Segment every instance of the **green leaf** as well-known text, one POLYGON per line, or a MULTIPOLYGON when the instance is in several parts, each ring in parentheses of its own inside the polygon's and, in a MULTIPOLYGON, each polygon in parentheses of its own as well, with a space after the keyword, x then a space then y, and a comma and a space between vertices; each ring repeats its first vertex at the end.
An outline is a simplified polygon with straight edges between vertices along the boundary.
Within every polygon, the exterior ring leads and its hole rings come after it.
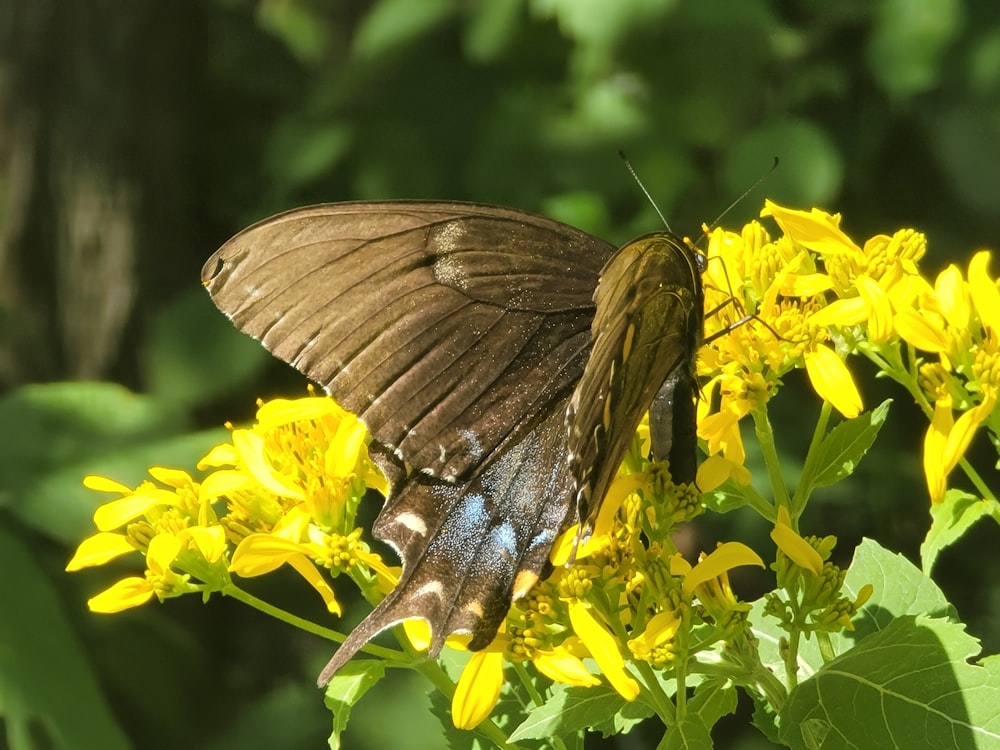
POLYGON ((743 486, 731 479, 727 479, 723 484, 714 490, 704 495, 703 502, 708 510, 718 513, 726 513, 746 506, 748 502, 747 493, 755 490, 749 486, 743 486))
POLYGON ((957 541, 981 518, 993 515, 1000 517, 1000 507, 995 500, 985 500, 956 489, 949 489, 942 502, 932 504, 930 508, 932 524, 920 549, 922 567, 925 573, 929 575, 940 552, 957 541))
POLYGON ((340 746, 340 736, 348 724, 352 707, 376 684, 385 676, 385 663, 379 660, 368 659, 352 661, 345 665, 334 677, 327 686, 324 701, 333 714, 333 731, 329 739, 330 750, 338 750, 340 746))
POLYGON ((853 473, 860 461, 874 442, 886 420, 891 400, 886 400, 873 410, 857 417, 840 423, 822 440, 817 451, 812 482, 812 487, 820 487, 832 485, 853 473))
POLYGON ((509 739, 512 743, 527 739, 540 739, 556 736, 567 736, 609 721, 629 703, 611 688, 603 684, 592 688, 580 688, 555 685, 549 698, 543 705, 531 710, 526 720, 514 730, 509 739))
POLYGON ((125 750, 130 744, 109 707, 81 643, 66 617, 57 591, 27 547, 4 523, 0 522, 0 586, 3 614, 0 618, 0 711, 6 730, 6 744, 0 731, 0 745, 16 750, 30 750, 37 747, 62 748, 100 748, 110 750, 125 750))
POLYGON ((712 727, 723 716, 734 713, 737 707, 737 694, 735 686, 730 680, 722 678, 713 678, 707 680, 698 686, 688 703, 688 712, 697 714, 706 727, 712 727))
POLYGON ((824 666, 817 674, 793 691, 781 712, 781 740, 791 748, 834 750, 863 747, 892 748, 927 748, 965 750, 972 748, 1000 748, 1000 662, 992 658, 977 666, 967 662, 980 652, 978 641, 966 634, 962 624, 915 615, 894 619, 887 627, 861 640, 854 648, 824 666))
POLYGON ((874 587, 873 595, 862 609, 860 621, 856 623, 856 637, 885 628, 894 617, 924 614, 936 617, 946 617, 957 620, 957 612, 934 581, 925 575, 904 556, 881 547, 876 541, 866 539, 856 549, 854 558, 846 576, 843 591, 855 596, 866 583, 874 587))
POLYGON ((684 719, 672 725, 657 748, 657 750, 710 750, 714 747, 709 728, 697 715, 688 714, 684 719))

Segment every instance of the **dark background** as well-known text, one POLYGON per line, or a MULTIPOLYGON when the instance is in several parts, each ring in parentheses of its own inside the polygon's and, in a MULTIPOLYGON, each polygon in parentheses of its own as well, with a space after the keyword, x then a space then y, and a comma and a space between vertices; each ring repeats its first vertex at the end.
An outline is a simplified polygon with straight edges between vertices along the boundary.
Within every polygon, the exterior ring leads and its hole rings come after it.
MULTIPOLYGON (((311 202, 387 198, 445 198, 498 203, 545 213, 618 243, 661 226, 615 153, 623 148, 677 232, 696 234, 780 158, 781 166, 722 222, 735 227, 758 213, 764 195, 793 206, 819 206, 844 213, 844 228, 858 240, 909 225, 928 233, 927 276, 996 244, 1000 231, 1000 6, 992 0, 851 0, 835 3, 765 0, 449 0, 358 2, 307 0, 105 0, 0 0, 0 654, 0 692, 13 696, 0 708, 12 747, 323 748, 330 721, 312 681, 329 648, 232 602, 189 597, 108 618, 87 613, 85 599, 128 572, 124 567, 67 576, 62 570, 100 498, 80 487, 80 477, 97 471, 134 484, 151 463, 190 467, 211 444, 226 437, 219 424, 251 418, 256 397, 302 394, 304 380, 232 330, 198 285, 202 261, 235 230, 277 211, 311 202), (10 654, 28 650, 30 670, 15 670, 10 654)), ((926 422, 901 391, 879 380, 860 359, 854 365, 868 408, 894 395, 891 420, 855 478, 813 499, 803 530, 838 534, 845 565, 857 540, 868 535, 915 560, 930 518, 917 454, 926 422)), ((936 576, 988 653, 1000 648, 997 531, 986 523, 940 561, 936 576)), ((442 747, 417 678, 402 677, 382 685, 360 705, 346 748, 442 747)), ((802 378, 793 374, 773 406, 773 419, 792 479, 818 408, 802 378)), ((759 519, 736 514, 695 525, 696 548, 734 537, 766 551, 766 527, 759 519)), ((258 584, 259 593, 322 620, 314 595, 297 578, 278 574, 258 584)), ((717 730, 719 743, 738 748, 766 747, 740 717, 717 730)), ((658 731, 607 746, 648 747, 658 731)), ((996 455, 984 438, 975 455, 988 469, 996 455)), ((745 581, 744 596, 756 596, 767 582, 745 581)))

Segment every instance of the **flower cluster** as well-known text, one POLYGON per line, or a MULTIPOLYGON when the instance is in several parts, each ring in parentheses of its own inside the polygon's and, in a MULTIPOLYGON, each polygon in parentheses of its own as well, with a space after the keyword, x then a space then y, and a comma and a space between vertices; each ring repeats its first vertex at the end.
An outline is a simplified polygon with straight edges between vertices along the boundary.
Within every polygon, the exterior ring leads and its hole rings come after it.
POLYGON ((232 442, 214 447, 198 465, 209 472, 199 482, 183 471, 158 467, 149 470, 154 481, 145 481, 134 489, 102 477, 88 477, 84 483, 93 490, 119 495, 98 508, 93 516, 98 532, 83 541, 66 569, 71 571, 108 562, 136 551, 145 557, 146 574, 124 578, 88 601, 91 611, 108 613, 189 593, 240 595, 231 575, 251 577, 271 572, 285 563, 291 566, 320 594, 331 613, 342 613, 324 570, 333 577, 346 572, 371 601, 377 601, 397 583, 399 570, 388 566, 361 539, 361 529, 355 527, 355 514, 367 486, 386 493, 386 480, 367 457, 365 425, 327 398, 312 397, 295 400, 275 400, 260 405, 255 426, 249 429, 232 429, 232 442))
MULTIPOLYGON (((943 499, 949 474, 961 461, 977 429, 985 424, 995 436, 1000 425, 994 411, 1000 374, 1000 291, 988 272, 990 254, 984 250, 972 257, 966 279, 955 265, 948 266, 931 285, 920 273, 918 263, 926 251, 926 236, 909 228, 871 238, 860 246, 840 228, 840 216, 819 210, 794 210, 766 201, 762 216, 771 217, 784 233, 773 239, 759 222, 751 222, 738 233, 716 228, 709 236, 705 281, 708 341, 699 358, 699 373, 707 379, 706 398, 700 402, 699 436, 705 440, 710 457, 699 476, 699 486, 711 488, 737 473, 744 457, 738 422, 748 414, 757 414, 779 388, 782 376, 792 369, 804 368, 817 394, 849 420, 862 411, 862 399, 844 359, 859 353, 907 389, 931 420, 924 443, 924 468, 931 501, 943 499), (717 398, 721 408, 708 413, 717 398)), ((990 494, 968 465, 965 471, 985 495, 990 494)))

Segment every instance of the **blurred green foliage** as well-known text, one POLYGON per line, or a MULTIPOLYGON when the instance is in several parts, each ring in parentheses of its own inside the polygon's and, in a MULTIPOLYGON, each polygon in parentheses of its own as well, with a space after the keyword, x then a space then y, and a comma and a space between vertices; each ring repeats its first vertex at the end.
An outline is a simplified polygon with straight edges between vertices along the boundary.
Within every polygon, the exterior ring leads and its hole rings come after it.
MULTIPOLYGON (((385 198, 445 198, 506 204, 551 215, 616 242, 659 228, 659 221, 615 155, 623 149, 676 231, 695 234, 780 159, 780 167, 724 220, 734 226, 757 213, 763 194, 793 206, 819 205, 845 214, 845 228, 857 237, 909 225, 928 232, 934 270, 1000 238, 1000 6, 992 0, 849 0, 832 4, 803 0, 352 0, 205 0, 63 3, 7 0, 0 13, 0 123, 21 136, 0 149, 0 227, 8 272, 0 296, 0 330, 3 334, 0 471, 0 711, 7 729, 0 748, 316 748, 324 744, 330 721, 311 682, 328 649, 225 602, 147 608, 108 619, 87 614, 84 600, 122 571, 101 571, 68 577, 60 572, 100 498, 80 488, 80 476, 97 471, 131 483, 150 461, 188 467, 222 435, 221 421, 249 417, 257 395, 301 393, 302 381, 234 332, 197 287, 201 263, 228 235, 273 212, 312 202, 385 198), (103 368, 85 375, 123 384, 37 384, 81 377, 71 354, 93 344, 63 316, 67 291, 61 248, 70 213, 58 180, 81 171, 125 179, 131 187, 135 276, 130 305, 103 368), (44 619, 48 647, 30 639, 44 619)), ((828 498, 808 526, 839 534, 847 551, 864 533, 914 557, 928 520, 916 457, 918 429, 902 404, 850 492, 828 498)), ((441 747, 420 686, 404 679, 355 711, 345 747, 441 747)), ((990 653, 1000 645, 997 561, 974 551, 975 539, 942 559, 943 585, 990 653)), ((259 584, 263 594, 322 618, 308 591, 288 579, 259 584)), ((786 384, 784 439, 794 447, 798 380, 786 384)), ((105 273, 99 295, 123 294, 129 274, 105 273)), ((699 529, 698 535, 760 538, 765 529, 699 529)), ((869 406, 892 394, 882 383, 864 384, 869 406)), ((733 734, 727 747, 764 746, 733 734)), ((617 746, 643 746, 638 732, 617 746)), ((719 730, 737 733, 747 716, 719 730)))

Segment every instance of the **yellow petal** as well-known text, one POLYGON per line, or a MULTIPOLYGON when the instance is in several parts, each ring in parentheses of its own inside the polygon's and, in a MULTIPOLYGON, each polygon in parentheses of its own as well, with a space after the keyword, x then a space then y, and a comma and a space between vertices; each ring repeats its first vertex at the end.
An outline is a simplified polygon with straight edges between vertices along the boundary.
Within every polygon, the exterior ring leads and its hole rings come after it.
POLYGON ((951 326, 962 329, 969 328, 971 313, 971 308, 966 286, 961 273, 957 267, 950 265, 938 275, 935 284, 935 296, 939 303, 943 314, 951 326))
POLYGON ((957 420, 947 436, 942 457, 943 472, 946 477, 964 455, 978 428, 991 413, 996 403, 996 398, 992 391, 987 391, 979 405, 962 413, 957 420))
POLYGON ((111 492, 125 494, 129 494, 133 492, 132 488, 109 478, 97 475, 89 475, 84 478, 83 483, 85 487, 92 490, 102 492, 111 492))
POLYGON ((201 526, 192 527, 182 532, 181 537, 186 536, 192 540, 200 555, 207 561, 211 563, 218 561, 224 553, 227 545, 224 529, 219 525, 205 527, 201 526))
POLYGON ((230 568, 231 572, 244 577, 253 577, 265 574, 277 569, 293 555, 303 554, 304 547, 301 543, 270 534, 258 533, 249 535, 240 541, 233 553, 230 568))
POLYGON ((156 466, 148 468, 149 474, 155 479, 161 483, 176 489, 190 486, 192 482, 191 476, 185 471, 167 467, 156 466))
POLYGON ((809 324, 821 327, 834 325, 843 326, 852 326, 868 320, 870 309, 866 301, 860 297, 837 299, 808 317, 809 324))
POLYGON ((212 472, 201 483, 199 487, 199 500, 204 503, 209 502, 217 498, 242 490, 252 488, 255 484, 250 476, 240 471, 222 469, 212 472))
POLYGON ((432 636, 430 627, 426 620, 419 618, 414 618, 403 621, 402 625, 407 638, 416 651, 427 651, 430 646, 432 636))
POLYGON ((261 486, 279 496, 299 500, 304 498, 302 491, 290 483, 283 477, 277 476, 265 455, 263 438, 258 434, 249 430, 234 430, 232 435, 234 446, 245 469, 261 486))
POLYGON ((215 446, 198 462, 197 467, 202 470, 209 468, 215 468, 225 466, 229 467, 234 466, 237 460, 237 455, 234 446, 228 443, 224 443, 215 446))
POLYGON ((924 351, 935 353, 947 352, 949 345, 949 340, 944 330, 933 324, 923 315, 913 309, 905 309, 896 313, 894 317, 894 327, 902 339, 913 346, 924 351))
POLYGON ((987 251, 980 251, 974 255, 969 265, 968 277, 971 296, 978 315, 983 324, 988 329, 1000 334, 1000 293, 994 280, 990 278, 988 270, 991 254, 987 251))
POLYGON ((172 492, 166 490, 152 489, 146 489, 127 496, 111 501, 100 506, 95 510, 94 517, 95 526, 102 531, 110 531, 118 528, 144 514, 152 508, 160 505, 175 506, 180 502, 178 497, 172 492))
POLYGON ((688 561, 684 558, 680 552, 677 552, 672 555, 669 560, 669 569, 672 576, 686 576, 692 569, 692 567, 688 561))
POLYGON ((318 420, 328 416, 338 417, 348 413, 339 407, 333 399, 326 397, 304 397, 299 399, 274 399, 262 403, 258 409, 256 416, 259 426, 265 430, 274 429, 294 422, 310 420, 318 420))
POLYGON ((364 453, 367 436, 367 431, 363 423, 351 415, 346 415, 339 425, 328 452, 328 460, 327 467, 328 473, 335 477, 347 477, 354 474, 356 465, 364 453))
POLYGON ((809 212, 786 208, 766 199, 765 207, 761 212, 761 216, 772 216, 784 233, 803 246, 817 253, 861 255, 861 250, 839 227, 839 218, 817 208, 813 208, 809 212))
POLYGON ((718 455, 706 458, 698 467, 696 479, 696 484, 701 492, 710 492, 722 485, 732 474, 733 463, 718 455))
POLYGON ((748 565, 764 567, 764 563, 757 553, 747 546, 738 542, 728 542, 719 546, 696 565, 684 578, 683 589, 685 593, 691 594, 698 585, 715 578, 733 568, 748 565))
POLYGON ((855 281, 855 285, 867 308, 867 327, 869 341, 879 344, 888 342, 892 334, 893 326, 892 310, 888 296, 876 281, 868 276, 859 276, 855 281))
POLYGON ((293 568, 318 592, 326 605, 329 612, 339 617, 342 613, 342 609, 336 598, 333 590, 326 579, 313 562, 304 555, 299 554, 290 557, 287 562, 293 568))
POLYGON ((770 535, 772 539, 781 551, 798 566, 803 569, 810 570, 818 576, 822 574, 823 561, 819 553, 784 521, 779 518, 770 535))
POLYGON ((861 397, 845 364, 833 350, 821 345, 805 355, 806 369, 812 384, 818 395, 830 403, 847 419, 858 417, 862 409, 861 397))
POLYGON ((156 535, 150 540, 146 554, 147 564, 150 571, 161 574, 168 570, 182 549, 182 540, 170 533, 162 533, 156 535))
POLYGON ((923 466, 928 488, 929 495, 932 502, 939 502, 944 499, 946 488, 946 477, 943 460, 947 438, 954 424, 951 399, 946 397, 937 401, 932 419, 924 438, 923 455, 923 466))
POLYGON ((614 689, 626 700, 633 701, 639 694, 639 685, 628 673, 614 636, 595 619, 585 605, 578 601, 572 601, 569 606, 570 621, 573 629, 600 667, 602 672, 614 689))
POLYGON ((833 285, 830 275, 819 273, 812 273, 808 274, 787 274, 783 279, 783 284, 780 291, 784 296, 811 297, 822 293, 831 289, 833 285))
POLYGON ((580 524, 578 523, 573 525, 557 537, 550 552, 550 562, 556 567, 561 567, 567 565, 574 555, 578 546, 578 537, 580 533, 580 524))
POLYGON ((149 601, 153 596, 153 587, 145 578, 137 577, 130 577, 117 582, 106 590, 88 600, 88 607, 91 611, 99 613, 113 613, 141 605, 149 601))
POLYGON ((539 672, 553 681, 580 687, 592 687, 600 684, 600 680, 588 670, 581 660, 561 647, 551 652, 544 653, 534 657, 532 661, 535 667, 539 672))
POLYGON ((644 654, 648 654, 658 647, 673 639, 682 620, 672 611, 666 610, 655 615, 648 621, 641 635, 633 641, 633 648, 644 654))
POLYGON ((474 653, 462 672, 452 700, 452 716, 455 727, 461 729, 472 729, 488 718, 498 700, 503 683, 503 656, 501 652, 480 651, 474 653))
POLYGON ((137 551, 124 535, 110 532, 100 532, 82 540, 73 557, 66 566, 66 571, 72 572, 88 567, 104 564, 122 555, 137 551))

